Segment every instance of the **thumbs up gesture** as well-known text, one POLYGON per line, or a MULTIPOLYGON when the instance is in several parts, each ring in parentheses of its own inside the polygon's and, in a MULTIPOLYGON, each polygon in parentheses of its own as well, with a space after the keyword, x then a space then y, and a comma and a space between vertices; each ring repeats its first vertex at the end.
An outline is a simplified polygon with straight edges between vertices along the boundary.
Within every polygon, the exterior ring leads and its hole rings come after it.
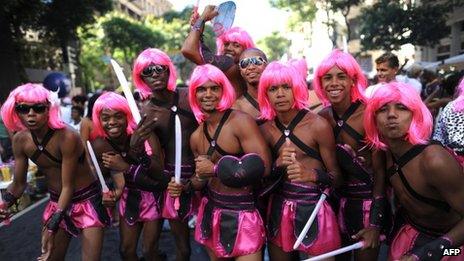
POLYGON ((296 155, 296 151, 295 147, 293 147, 289 139, 287 138, 281 150, 276 162, 276 166, 281 167, 281 166, 285 166, 285 167, 293 163, 296 155))

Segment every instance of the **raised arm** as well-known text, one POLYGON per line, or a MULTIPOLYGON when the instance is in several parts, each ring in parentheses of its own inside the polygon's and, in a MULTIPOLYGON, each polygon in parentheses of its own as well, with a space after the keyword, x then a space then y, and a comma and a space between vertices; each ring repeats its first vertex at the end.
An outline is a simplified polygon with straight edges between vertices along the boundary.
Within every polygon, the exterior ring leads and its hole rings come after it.
POLYGON ((204 64, 205 62, 203 56, 201 52, 201 48, 205 49, 206 46, 201 47, 202 35, 204 30, 205 22, 209 21, 219 14, 216 10, 216 6, 208 5, 203 12, 201 16, 197 19, 195 19, 196 13, 192 13, 192 17, 191 19, 193 23, 191 30, 188 35, 182 47, 181 51, 184 56, 191 61, 198 65, 204 64))

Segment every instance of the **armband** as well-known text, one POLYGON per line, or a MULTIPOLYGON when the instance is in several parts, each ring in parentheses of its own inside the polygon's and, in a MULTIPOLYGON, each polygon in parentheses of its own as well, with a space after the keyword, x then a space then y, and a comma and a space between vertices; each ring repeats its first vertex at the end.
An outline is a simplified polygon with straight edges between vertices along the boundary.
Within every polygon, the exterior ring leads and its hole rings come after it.
POLYGON ((61 221, 62 221, 64 217, 64 213, 63 210, 59 209, 56 209, 54 213, 50 216, 45 225, 45 226, 49 232, 54 233, 56 233, 59 228, 59 225, 61 221))
POLYGON ((369 221, 369 223, 371 227, 382 228, 384 225, 386 219, 385 214, 388 203, 387 199, 383 196, 379 196, 381 197, 375 197, 372 201, 370 212, 369 221))
POLYGON ((430 261, 438 261, 442 259, 443 257, 444 250, 448 248, 452 247, 452 243, 450 239, 446 237, 441 237, 429 242, 429 243, 411 251, 411 254, 419 260, 430 261))

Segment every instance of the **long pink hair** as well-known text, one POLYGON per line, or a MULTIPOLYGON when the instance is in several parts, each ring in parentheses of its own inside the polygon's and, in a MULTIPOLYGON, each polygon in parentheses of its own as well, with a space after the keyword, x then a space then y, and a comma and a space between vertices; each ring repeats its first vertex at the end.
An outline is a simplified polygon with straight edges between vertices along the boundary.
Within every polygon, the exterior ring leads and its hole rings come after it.
POLYGON ((127 122, 126 134, 129 135, 133 133, 137 126, 131 113, 127 100, 122 96, 114 92, 106 92, 99 97, 95 102, 93 107, 92 116, 93 127, 94 126, 91 136, 92 140, 98 137, 108 137, 107 133, 104 130, 99 117, 102 111, 106 109, 123 112, 126 116, 127 122))
POLYGON ((211 81, 217 84, 222 87, 222 96, 220 101, 216 109, 223 111, 231 108, 235 100, 235 92, 233 87, 227 78, 221 70, 214 66, 209 64, 204 64, 206 65, 197 66, 192 73, 190 78, 189 95, 189 100, 192 111, 196 118, 199 123, 203 122, 205 119, 205 114, 201 110, 200 106, 197 101, 196 96, 196 92, 197 88, 209 81, 211 81))
POLYGON ((298 59, 292 58, 287 63, 295 68, 305 80, 307 80, 306 79, 308 75, 308 66, 305 58, 298 59))
POLYGON ((60 117, 60 109, 58 97, 53 98, 53 93, 46 89, 40 84, 27 83, 18 87, 11 91, 7 99, 1 108, 1 117, 6 127, 11 131, 18 131, 27 129, 21 121, 15 110, 16 103, 50 103, 49 112, 48 126, 53 129, 61 129, 67 127, 62 121, 60 117))
POLYGON ((236 42, 240 44, 243 48, 243 50, 250 48, 255 47, 255 45, 251 37, 246 31, 239 27, 232 27, 217 38, 216 42, 217 48, 217 54, 220 55, 224 54, 224 44, 227 42, 236 42))
POLYGON ((276 111, 271 105, 266 91, 272 86, 276 86, 286 84, 291 87, 294 99, 294 103, 292 107, 300 110, 308 107, 308 91, 306 83, 297 70, 293 66, 276 61, 270 63, 263 72, 260 79, 258 89, 258 101, 261 113, 261 118, 271 120, 276 116, 276 111))
POLYGON ((374 147, 378 149, 386 149, 387 145, 382 141, 376 125, 376 112, 383 106, 388 103, 393 102, 401 103, 411 111, 413 116, 412 121, 405 139, 412 144, 426 144, 432 133, 433 123, 433 119, 431 114, 414 88, 407 84, 398 82, 390 82, 379 88, 369 100, 367 104, 364 116, 364 125, 367 141, 374 147))
POLYGON ((464 77, 463 77, 457 89, 457 97, 454 101, 453 110, 455 112, 463 112, 464 110, 464 77))
POLYGON ((140 75, 144 68, 145 68, 151 64, 155 64, 164 65, 168 66, 169 70, 169 77, 167 89, 171 91, 175 91, 176 87, 176 82, 177 78, 176 74, 176 70, 169 56, 160 50, 155 48, 148 48, 141 52, 138 56, 134 62, 134 67, 132 72, 132 76, 135 87, 139 90, 142 97, 145 98, 152 94, 150 87, 145 83, 140 75))
POLYGON ((329 101, 324 90, 323 89, 321 80, 324 75, 332 68, 336 66, 341 70, 345 72, 353 81, 354 85, 351 89, 351 101, 361 100, 365 102, 365 97, 363 96, 364 90, 367 85, 367 81, 359 65, 355 59, 348 53, 336 49, 331 52, 320 64, 317 68, 315 72, 314 89, 317 95, 324 105, 325 106, 331 105, 329 101))

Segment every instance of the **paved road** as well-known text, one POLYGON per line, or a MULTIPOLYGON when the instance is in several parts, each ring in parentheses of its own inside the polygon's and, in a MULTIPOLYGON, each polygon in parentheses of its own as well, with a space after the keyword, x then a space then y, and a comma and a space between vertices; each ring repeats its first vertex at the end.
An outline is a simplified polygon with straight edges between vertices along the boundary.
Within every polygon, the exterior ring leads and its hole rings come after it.
MULTIPOLYGON (((0 228, 0 260, 9 260, 28 261, 35 260, 40 254, 40 248, 41 216, 45 208, 46 202, 44 202, 12 222, 11 226, 4 226, 0 228)), ((118 248, 119 240, 119 233, 118 228, 112 228, 106 229, 102 255, 102 260, 109 260, 113 261, 120 260, 118 248)), ((169 231, 163 231, 161 236, 160 249, 167 254, 169 261, 175 259, 174 241, 169 231)), ((66 260, 76 261, 81 260, 81 248, 79 239, 73 239, 70 244, 66 258, 66 260)), ((208 260, 207 254, 202 247, 195 242, 192 237, 191 241, 192 251, 192 256, 191 260, 208 260)))
MULTIPOLYGON (((14 220, 10 226, 6 226, 0 227, 0 260, 9 260, 26 261, 35 260, 40 254, 40 247, 41 217, 45 207, 47 201, 38 204, 25 214, 14 220)), ((119 229, 114 227, 106 230, 102 254, 102 260, 105 261, 107 260, 114 261, 120 260, 118 248, 119 240, 119 229)), ((174 240, 169 231, 163 231, 161 235, 160 250, 167 254, 168 261, 175 260, 174 240)), ((70 244, 66 258, 66 260, 77 261, 81 261, 81 252, 80 241, 77 239, 73 239, 70 244)), ((191 238, 192 255, 190 260, 200 261, 209 260, 204 249, 191 238)), ((381 249, 379 260, 386 260, 386 249, 385 246, 381 249)), ((141 252, 139 245, 139 256, 141 252)), ((265 260, 268 260, 267 255, 265 260)))

